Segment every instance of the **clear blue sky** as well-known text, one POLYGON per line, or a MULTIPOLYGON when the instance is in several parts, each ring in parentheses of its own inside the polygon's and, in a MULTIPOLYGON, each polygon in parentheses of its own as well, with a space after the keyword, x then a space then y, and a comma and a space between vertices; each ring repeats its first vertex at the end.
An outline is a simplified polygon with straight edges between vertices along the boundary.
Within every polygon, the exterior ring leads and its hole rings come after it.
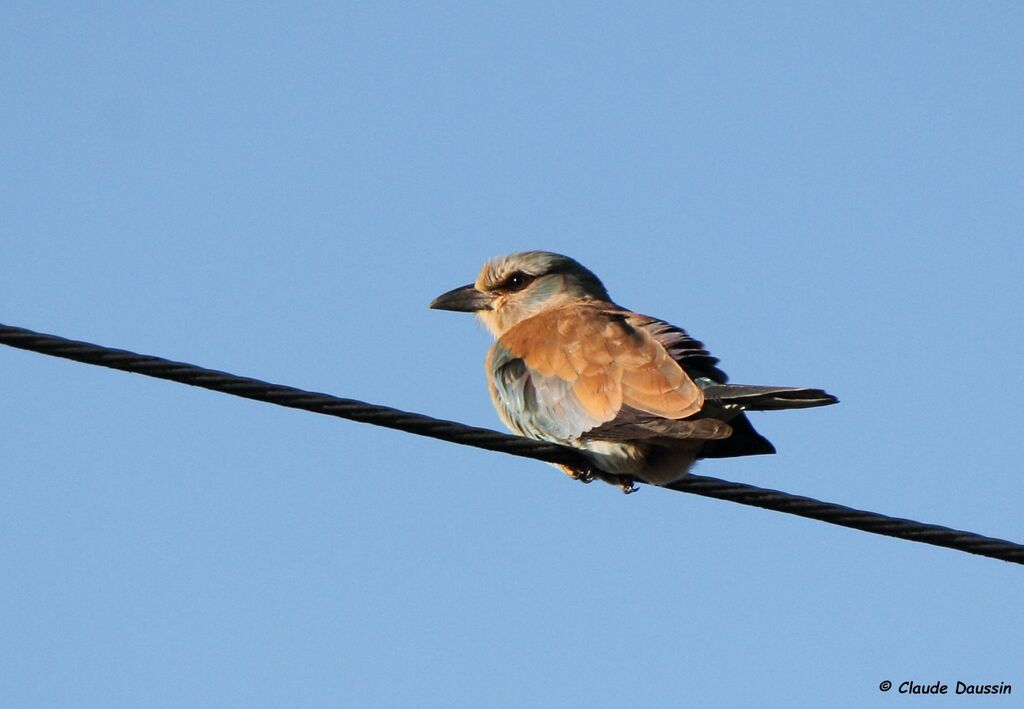
MULTIPOLYGON (((706 342, 736 382, 823 386, 843 399, 835 408, 755 416, 778 456, 704 462, 699 472, 1024 542, 1021 435, 1024 269, 1024 11, 1017 2, 568 4, 564 3, 154 4, 4 2, 0 25, 0 321, 496 428, 481 367, 489 338, 469 317, 427 310, 431 297, 472 279, 484 259, 537 247, 573 255, 600 275, 618 302, 682 325, 706 342)), ((892 706, 902 698, 877 690, 881 680, 1012 682, 1015 696, 989 702, 1007 707, 1024 696, 1022 567, 647 486, 629 498, 607 485, 581 486, 545 465, 0 347, 0 705, 21 707, 538 706, 892 706)))

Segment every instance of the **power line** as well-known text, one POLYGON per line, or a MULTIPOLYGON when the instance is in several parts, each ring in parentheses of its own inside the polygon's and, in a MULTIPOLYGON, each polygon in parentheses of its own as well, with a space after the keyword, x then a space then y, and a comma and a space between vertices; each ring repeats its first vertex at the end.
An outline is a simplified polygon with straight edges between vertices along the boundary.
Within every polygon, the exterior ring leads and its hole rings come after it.
MULTIPOLYGON (((368 403, 271 383, 156 357, 64 338, 0 324, 0 343, 21 349, 172 381, 255 400, 390 428, 446 441, 579 468, 592 468, 592 463, 574 449, 368 403)), ((791 514, 872 533, 940 546, 1024 565, 1024 545, 940 526, 868 512, 779 491, 692 474, 666 488, 791 514)))

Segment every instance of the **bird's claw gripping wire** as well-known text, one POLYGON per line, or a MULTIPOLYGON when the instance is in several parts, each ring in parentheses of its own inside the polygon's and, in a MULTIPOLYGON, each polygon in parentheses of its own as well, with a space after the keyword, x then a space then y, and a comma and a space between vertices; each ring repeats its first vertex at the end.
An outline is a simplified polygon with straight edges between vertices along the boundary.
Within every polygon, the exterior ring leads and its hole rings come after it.
POLYGON ((557 467, 559 467, 571 478, 585 484, 589 484, 596 479, 600 479, 610 484, 616 485, 621 489, 624 494, 631 494, 639 491, 635 479, 628 476, 621 476, 604 474, 599 471, 595 471, 592 467, 579 467, 561 464, 557 467))
POLYGON ((590 468, 579 468, 568 465, 559 465, 560 468, 571 478, 585 484, 591 483, 595 478, 594 471, 590 468))

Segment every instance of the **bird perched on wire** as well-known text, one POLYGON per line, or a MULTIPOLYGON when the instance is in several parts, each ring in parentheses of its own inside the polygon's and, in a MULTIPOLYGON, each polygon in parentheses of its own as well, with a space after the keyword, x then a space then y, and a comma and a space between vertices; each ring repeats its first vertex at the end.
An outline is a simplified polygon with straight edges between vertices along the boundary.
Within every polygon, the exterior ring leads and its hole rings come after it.
POLYGON ((775 453, 773 445, 753 429, 744 412, 815 407, 837 403, 836 397, 816 388, 733 385, 701 342, 669 323, 616 306, 598 277, 572 258, 549 252, 527 251, 493 259, 484 265, 475 282, 440 295, 429 306, 434 309, 474 312, 496 338, 485 361, 491 398, 501 418, 512 431, 529 438, 576 447, 595 464, 589 471, 559 465, 569 476, 588 482, 596 475, 632 493, 635 480, 661 486, 683 478, 698 459, 775 453))

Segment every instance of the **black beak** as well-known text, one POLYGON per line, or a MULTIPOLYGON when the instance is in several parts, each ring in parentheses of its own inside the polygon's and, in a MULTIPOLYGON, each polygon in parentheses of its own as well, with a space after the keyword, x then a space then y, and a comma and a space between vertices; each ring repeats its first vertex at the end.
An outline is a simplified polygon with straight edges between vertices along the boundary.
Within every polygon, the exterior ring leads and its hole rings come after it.
POLYGON ((435 298, 430 304, 429 308, 434 309, 464 312, 474 312, 491 308, 491 297, 477 290, 472 283, 449 291, 435 298))

